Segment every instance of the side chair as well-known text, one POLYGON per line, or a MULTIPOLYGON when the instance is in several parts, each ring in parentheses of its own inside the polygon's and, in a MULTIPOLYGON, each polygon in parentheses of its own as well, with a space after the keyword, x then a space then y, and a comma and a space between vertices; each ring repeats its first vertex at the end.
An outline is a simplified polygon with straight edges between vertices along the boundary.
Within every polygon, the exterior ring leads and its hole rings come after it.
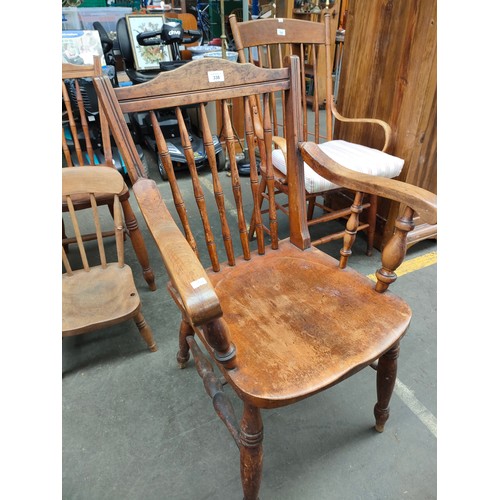
POLYGON ((66 337, 88 333, 133 319, 149 349, 154 352, 158 349, 152 332, 141 311, 141 301, 135 285, 132 270, 124 261, 124 223, 120 198, 123 180, 120 173, 114 169, 91 166, 86 168, 63 169, 62 182, 62 195, 67 207, 67 218, 77 244, 78 256, 68 255, 63 246, 62 260, 65 271, 62 275, 62 336, 66 337), (111 248, 105 244, 97 199, 103 193, 112 198, 113 208, 114 232, 116 245, 112 245, 117 258, 111 258, 111 248), (93 249, 88 249, 89 242, 84 238, 83 230, 89 223, 86 211, 77 210, 73 202, 81 199, 82 193, 88 197, 92 213, 90 220, 96 235, 98 249, 99 263, 94 263, 91 258, 93 249))
MULTIPOLYGON (((302 107, 304 139, 320 144, 320 148, 335 161, 353 170, 374 175, 393 178, 400 174, 405 161, 387 153, 391 143, 391 126, 382 120, 367 118, 353 119, 342 116, 337 110, 333 96, 333 60, 330 11, 335 12, 332 8, 323 10, 320 22, 286 18, 276 18, 238 22, 235 16, 230 16, 229 20, 240 62, 250 62, 261 67, 274 68, 283 67, 285 55, 295 54, 300 58, 300 100, 302 107), (383 136, 379 139, 380 150, 334 138, 334 119, 379 128, 383 136)), ((310 227, 322 223, 323 235, 311 243, 316 246, 344 237, 344 230, 334 230, 330 221, 336 220, 340 222, 348 216, 353 197, 351 192, 319 175, 306 163, 305 170, 305 194, 308 205, 307 219, 310 227), (337 202, 332 206, 332 199, 337 202)), ((263 164, 263 168, 272 168, 274 172, 274 181, 275 196, 281 193, 288 197, 289 186, 286 162, 286 129, 285 110, 279 106, 280 98, 273 100, 272 119, 274 148, 269 165, 263 164)), ((367 232, 367 255, 372 255, 375 233, 377 209, 377 197, 372 195, 360 205, 367 210, 367 218, 357 229, 367 232)), ((269 199, 269 190, 263 179, 261 185, 261 201, 269 199)), ((288 204, 285 197, 285 202, 277 203, 277 208, 288 215, 288 204)), ((254 220, 251 224, 252 235, 254 230, 254 220)))
MULTIPOLYGON (((93 65, 78 65, 62 63, 62 138, 63 168, 94 166, 110 167, 115 169, 113 158, 110 133, 108 123, 98 104, 98 111, 97 116, 86 109, 86 101, 92 98, 89 93, 82 90, 80 79, 87 79, 92 84, 92 78, 102 74, 101 62, 96 55, 93 65)), ((156 290, 154 273, 150 266, 148 252, 136 217, 129 201, 130 195, 129 188, 122 177, 122 187, 119 197, 125 218, 126 230, 142 269, 145 280, 150 290, 156 290)), ((96 199, 97 205, 107 205, 112 215, 113 197, 110 193, 103 192, 96 199)), ((91 206, 88 197, 80 195, 78 199, 74 199, 73 203, 76 210, 87 209, 91 206)), ((63 223, 63 238, 66 249, 76 240, 66 237, 65 229, 63 223)), ((68 210, 64 197, 62 203, 64 213, 68 210)), ((96 235, 87 234, 85 239, 95 239, 96 235)), ((104 233, 105 237, 115 235, 111 233, 104 233)), ((133 178, 135 172, 127 172, 133 178)))
MULTIPOLYGON (((176 214, 171 214, 154 180, 138 177, 132 188, 149 229, 160 252, 170 280, 168 289, 180 312, 178 365, 185 369, 191 356, 216 412, 226 426, 239 451, 242 489, 245 500, 257 500, 262 476, 263 460, 263 410, 291 405, 331 387, 369 366, 376 368, 375 429, 382 433, 389 416, 389 403, 395 382, 400 341, 407 331, 412 314, 406 302, 386 289, 396 278, 396 270, 405 257, 407 232, 411 231, 414 211, 432 224, 436 219, 436 196, 420 188, 390 179, 354 172, 331 160, 315 143, 302 141, 302 109, 300 105, 300 59, 292 55, 280 69, 264 69, 251 64, 212 59, 196 60, 145 83, 115 90, 107 77, 97 77, 94 82, 113 133, 130 167, 134 169, 133 139, 126 126, 125 113, 149 111, 154 122, 154 110, 171 106, 178 116, 190 172, 192 189, 181 189, 158 126, 157 141, 168 177, 176 214), (273 188, 269 189, 270 243, 264 241, 257 161, 253 148, 249 148, 250 176, 239 178, 235 151, 237 145, 229 105, 233 98, 242 98, 247 143, 256 144, 261 160, 272 157, 272 98, 282 94, 286 118, 287 168, 290 224, 278 224, 273 188), (339 261, 311 244, 304 193, 304 166, 301 151, 312 170, 336 184, 355 192, 339 261), (385 247, 376 283, 347 266, 350 249, 357 234, 362 192, 394 199, 407 206, 391 241, 385 247), (197 171, 180 109, 187 104, 197 106, 199 124, 209 156, 210 171, 197 171), (218 175, 212 138, 213 131, 205 106, 212 102, 220 106, 223 131, 226 137, 231 177, 218 175), (244 403, 240 419, 224 391, 228 385, 244 403), (250 239, 249 220, 255 219, 256 240, 250 239)), ((274 186, 273 169, 267 169, 262 175, 267 187, 274 186)))

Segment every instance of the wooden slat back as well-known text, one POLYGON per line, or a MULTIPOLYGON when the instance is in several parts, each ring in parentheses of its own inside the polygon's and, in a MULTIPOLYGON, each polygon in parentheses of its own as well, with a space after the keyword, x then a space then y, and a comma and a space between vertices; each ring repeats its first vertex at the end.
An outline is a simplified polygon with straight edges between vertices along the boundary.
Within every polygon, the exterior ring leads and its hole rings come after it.
MULTIPOLYGON (((204 242, 212 269, 217 273, 223 260, 235 266, 237 255, 242 255, 245 260, 251 259, 251 243, 248 230, 251 218, 256 220, 257 250, 259 254, 265 253, 265 242, 259 203, 259 174, 257 160, 263 164, 270 160, 272 148, 272 126, 271 95, 280 100, 282 92, 287 103, 292 78, 298 79, 298 61, 294 59, 296 66, 292 76, 289 67, 278 69, 261 69, 251 64, 240 64, 222 60, 205 59, 191 62, 176 70, 163 73, 150 82, 126 88, 113 89, 107 77, 96 77, 95 86, 107 115, 114 137, 121 149, 126 150, 134 142, 130 133, 123 125, 125 112, 149 112, 159 155, 168 178, 174 204, 186 238, 194 252, 198 254, 202 242, 196 240, 190 219, 195 215, 187 211, 189 204, 181 191, 178 178, 179 170, 174 167, 168 145, 159 125, 155 112, 169 108, 177 120, 192 187, 192 194, 203 230, 204 242), (250 180, 240 178, 236 146, 239 140, 230 110, 232 98, 243 98, 245 137, 249 146, 250 180), (227 173, 220 173, 217 169, 219 151, 214 144, 214 135, 224 137, 224 145, 230 178, 229 192, 224 193, 222 178, 227 173), (197 135, 203 139, 207 160, 203 166, 196 162, 186 119, 188 113, 197 135), (215 120, 209 120, 206 106, 212 102, 220 117, 220 129, 216 130, 215 120), (223 241, 217 247, 216 241, 223 241), (209 210, 210 205, 217 209, 209 210), (220 232, 221 239, 215 236, 220 232)), ((278 227, 274 200, 271 196, 271 249, 278 248, 278 227)), ((262 181, 274 186, 272 169, 263 168, 267 177, 262 181)), ((294 134, 289 147, 297 149, 299 134, 294 134)), ((289 128, 293 132, 295 127, 291 124, 289 128)))
MULTIPOLYGON (((92 134, 85 107, 80 78, 93 78, 102 74, 101 63, 99 57, 95 56, 93 65, 75 65, 66 63, 62 63, 62 87, 63 111, 62 148, 67 167, 104 164, 113 167, 113 160, 109 127, 105 116, 98 106, 98 131, 92 134), (95 149, 96 133, 103 146, 95 149), (73 90, 73 99, 68 90, 69 85, 73 90)), ((92 126, 96 127, 93 121, 92 126)))
MULTIPOLYGON (((317 143, 331 140, 333 136, 332 115, 329 105, 333 90, 332 73, 333 69, 330 14, 326 13, 322 16, 323 22, 308 21, 293 19, 265 19, 242 22, 238 22, 234 15, 229 16, 231 28, 241 63, 247 61, 260 67, 277 68, 283 67, 284 57, 292 54, 298 56, 300 60, 301 86, 300 92, 303 111, 303 132, 304 140, 309 140, 317 143)), ((284 117, 284 110, 280 113, 275 103, 272 103, 273 135, 286 137, 286 121, 284 117)))
MULTIPOLYGON (((88 239, 82 228, 90 229, 91 233, 96 235, 97 244, 101 267, 106 269, 108 262, 104 242, 100 216, 96 199, 97 194, 108 193, 113 194, 113 209, 115 232, 117 261, 122 268, 124 264, 124 226, 123 217, 119 195, 123 188, 124 180, 116 169, 104 169, 97 166, 91 166, 87 168, 80 168, 64 169, 62 176, 62 194, 67 204, 69 214, 70 226, 66 225, 66 230, 73 233, 77 244, 83 269, 88 272, 91 267, 88 258, 85 243, 88 239), (86 215, 86 211, 76 210, 73 204, 73 196, 80 197, 85 194, 90 200, 92 217, 90 218, 86 215)), ((73 270, 63 245, 63 265, 67 273, 71 275, 73 270)))

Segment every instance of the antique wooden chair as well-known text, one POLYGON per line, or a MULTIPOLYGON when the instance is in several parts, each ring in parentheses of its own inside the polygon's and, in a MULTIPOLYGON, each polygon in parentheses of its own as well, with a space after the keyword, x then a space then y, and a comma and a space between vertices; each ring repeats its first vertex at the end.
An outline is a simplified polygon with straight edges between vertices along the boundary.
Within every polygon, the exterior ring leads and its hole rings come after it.
POLYGON ((135 285, 131 268, 124 261, 124 224, 120 197, 123 187, 123 180, 120 173, 115 169, 92 166, 87 168, 62 169, 62 195, 69 213, 66 217, 72 228, 79 252, 79 259, 74 256, 68 256, 63 246, 62 259, 65 271, 62 276, 62 337, 83 334, 120 323, 133 318, 150 351, 158 350, 151 329, 147 324, 141 311, 141 301, 135 285), (107 249, 104 240, 97 199, 103 193, 111 197, 113 205, 114 229, 117 259, 113 261, 107 259, 106 254, 107 249), (88 197, 92 213, 91 219, 96 236, 100 263, 92 265, 91 251, 86 248, 86 240, 83 234, 83 228, 89 225, 88 211, 77 210, 72 200, 80 201, 82 193, 88 197))
MULTIPOLYGON (((79 79, 85 78, 89 79, 102 74, 100 59, 96 55, 93 65, 84 65, 62 64, 62 97, 63 101, 62 136, 63 166, 67 168, 78 166, 94 166, 99 165, 114 168, 114 163, 111 144, 111 138, 106 118, 97 105, 98 112, 97 117, 93 114, 86 111, 85 100, 93 97, 81 90, 79 79)), ((150 266, 148 253, 135 215, 129 201, 130 194, 129 189, 122 178, 122 190, 120 194, 120 199, 123 211, 125 215, 126 229, 150 290, 156 290, 154 274, 150 266)), ((108 205, 112 214, 113 195, 105 193, 100 193, 96 200, 98 205, 108 205)), ((90 208, 90 202, 89 198, 82 195, 72 203, 77 210, 90 208)), ((63 223, 63 238, 67 246, 76 241, 66 237, 63 223)), ((66 200, 62 199, 63 211, 67 211, 66 200)), ((86 239, 97 237, 95 235, 85 235, 86 239)), ((104 234, 104 236, 113 236, 114 232, 104 234)), ((128 174, 134 177, 135 171, 128 174)))
MULTIPOLYGON (((146 83, 114 90, 106 77, 99 77, 94 81, 114 135, 131 169, 138 158, 123 114, 149 110, 154 122, 154 109, 173 107, 178 115, 190 171, 189 193, 179 184, 158 126, 157 140, 166 169, 177 215, 170 213, 153 179, 139 178, 132 187, 147 224, 160 252, 170 279, 168 289, 182 316, 177 361, 184 369, 192 353, 197 370, 217 412, 232 436, 240 452, 242 486, 245 499, 257 499, 263 464, 263 424, 260 410, 290 405, 330 387, 370 365, 377 369, 377 400, 374 411, 377 431, 382 432, 389 415, 389 402, 395 382, 399 342, 410 324, 411 310, 402 299, 385 290, 396 278, 395 270, 404 258, 406 233, 411 230, 414 210, 431 223, 436 219, 436 195, 399 181, 354 172, 329 159, 313 142, 302 143, 299 58, 291 56, 283 69, 271 69, 214 59, 197 60, 146 83), (266 245, 259 200, 259 181, 254 147, 249 149, 250 177, 239 178, 235 151, 236 143, 228 100, 242 97, 247 142, 256 145, 262 160, 272 155, 272 98, 283 94, 286 124, 289 217, 278 227, 273 189, 269 190, 271 239, 266 245), (311 245, 304 192, 304 171, 299 145, 312 169, 327 179, 356 192, 339 261, 311 245), (376 283, 346 266, 358 224, 362 192, 395 199, 408 206, 391 242, 384 249, 376 283), (180 109, 187 104, 198 106, 199 122, 210 158, 208 172, 197 171, 180 109), (228 154, 231 176, 218 176, 212 139, 213 129, 205 105, 211 102, 219 106, 228 154), (222 387, 229 383, 244 404, 240 423, 222 387), (224 377, 219 377, 197 343, 201 342, 224 377), (251 241, 247 222, 254 217, 257 238, 251 241), (199 213, 198 224, 187 206, 199 213), (256 104, 263 119, 257 116, 256 104), (206 269, 202 261, 211 263, 206 269)), ((267 169, 264 177, 268 186, 274 185, 273 169, 267 169)))
MULTIPOLYGON (((331 17, 329 11, 324 9, 321 15, 322 22, 293 19, 269 19, 238 22, 235 16, 230 16, 230 24, 240 62, 248 61, 262 67, 283 67, 283 57, 293 53, 300 58, 301 78, 301 100, 303 111, 303 138, 321 144, 321 149, 337 162, 356 171, 387 177, 396 177, 400 173, 404 163, 402 159, 387 154, 391 139, 391 128, 387 123, 376 119, 352 119, 344 117, 337 111, 332 92, 333 54, 332 50, 331 17), (381 150, 340 140, 333 140, 333 119, 379 127, 384 136, 380 142, 381 150)), ((308 203, 308 222, 310 226, 346 218, 353 198, 352 193, 319 175, 306 164, 305 171, 305 190, 308 203)), ((279 108, 279 101, 273 101, 273 137, 276 147, 272 154, 272 163, 275 179, 275 195, 282 193, 286 196, 289 190, 286 162, 286 145, 284 139, 286 132, 285 110, 279 108)), ((373 195, 361 205, 367 210, 367 216, 359 228, 367 233, 367 254, 371 255, 374 241, 377 207, 377 198, 373 195)), ((313 241, 314 246, 344 237, 344 230, 333 230, 313 241)), ((260 186, 262 199, 269 200, 269 193, 263 178, 260 186)), ((277 208, 288 214, 288 203, 277 203, 277 208)), ((253 235, 254 225, 252 220, 251 231, 253 235)))

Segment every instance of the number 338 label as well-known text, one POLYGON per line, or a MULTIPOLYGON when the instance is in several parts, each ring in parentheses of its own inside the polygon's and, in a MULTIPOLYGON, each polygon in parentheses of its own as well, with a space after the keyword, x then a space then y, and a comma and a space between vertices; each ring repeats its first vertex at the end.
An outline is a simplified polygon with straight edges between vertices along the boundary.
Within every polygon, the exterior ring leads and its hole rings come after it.
POLYGON ((224 72, 222 71, 208 71, 208 81, 212 83, 213 82, 223 82, 224 80, 224 72))

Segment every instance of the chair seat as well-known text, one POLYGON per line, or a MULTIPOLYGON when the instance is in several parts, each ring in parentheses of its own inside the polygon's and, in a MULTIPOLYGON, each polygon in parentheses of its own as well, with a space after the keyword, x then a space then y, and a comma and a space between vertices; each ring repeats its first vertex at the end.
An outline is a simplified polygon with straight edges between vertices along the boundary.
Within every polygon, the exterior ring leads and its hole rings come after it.
POLYGON ((95 330, 112 325, 134 316, 140 305, 140 298, 135 286, 132 272, 129 266, 120 267, 115 263, 111 263, 104 269, 100 267, 93 267, 87 272, 83 270, 77 270, 70 276, 64 273, 62 281, 62 322, 63 336, 70 336, 95 330))
MULTIPOLYGON (((343 166, 352 170, 359 172, 383 177, 392 178, 396 177, 400 174, 404 164, 404 160, 381 151, 361 145, 340 140, 334 140, 319 144, 319 148, 331 158, 343 166)), ((305 190, 310 194, 323 192, 338 188, 338 186, 319 175, 308 165, 304 163, 305 190)), ((286 174, 286 162, 282 151, 278 148, 273 150, 272 155, 272 163, 281 173, 286 174)))
POLYGON ((278 250, 269 252, 262 256, 255 255, 251 261, 240 261, 236 266, 223 268, 220 272, 209 274, 220 300, 225 319, 237 350, 237 367, 226 372, 229 380, 237 392, 244 393, 256 406, 269 408, 283 406, 333 385, 377 359, 404 335, 411 318, 411 310, 405 302, 389 292, 382 294, 374 291, 374 282, 348 268, 343 270, 338 268, 338 261, 313 247, 303 252, 285 240, 278 250))

